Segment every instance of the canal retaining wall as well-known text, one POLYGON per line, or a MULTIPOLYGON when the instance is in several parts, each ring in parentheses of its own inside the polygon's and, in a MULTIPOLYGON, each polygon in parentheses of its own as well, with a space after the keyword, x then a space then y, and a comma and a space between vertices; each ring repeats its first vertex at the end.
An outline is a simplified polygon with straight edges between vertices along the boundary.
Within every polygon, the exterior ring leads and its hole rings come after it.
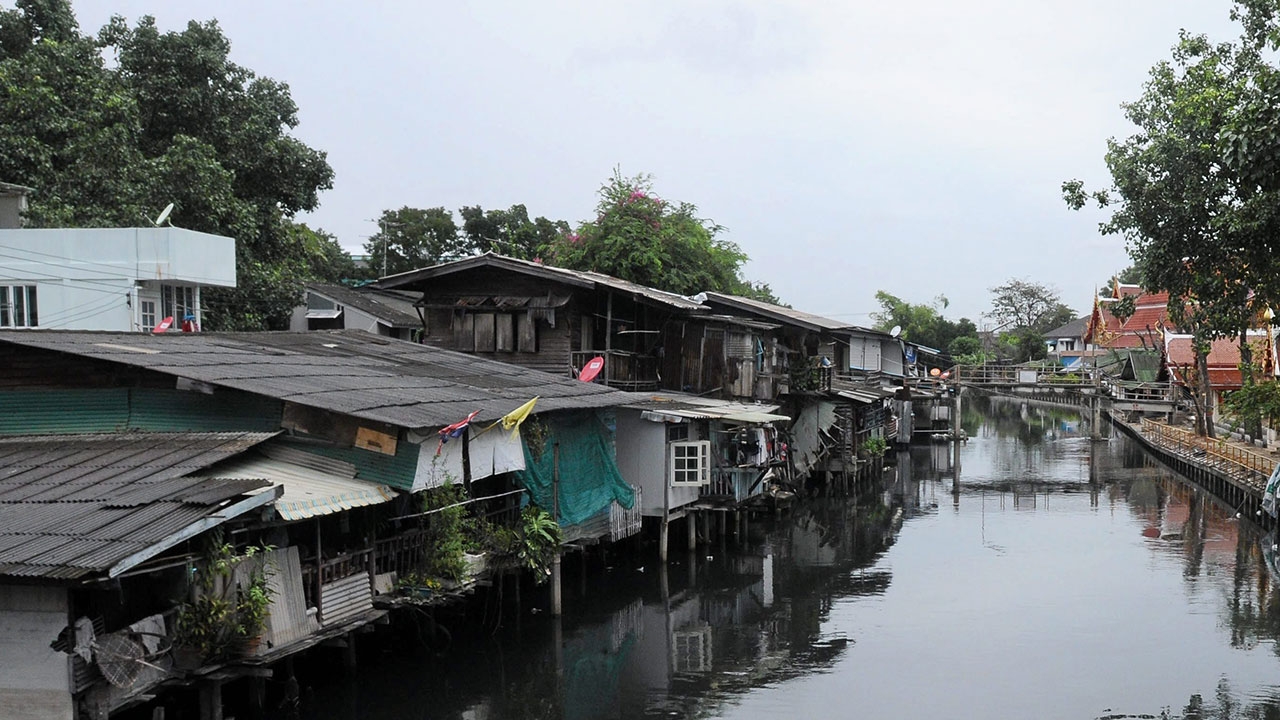
POLYGON ((1232 472, 1211 462, 1207 455, 1198 455, 1193 451, 1189 453, 1162 446, 1144 435, 1136 426, 1115 418, 1109 413, 1105 413, 1112 425, 1122 433, 1138 443, 1152 456, 1165 466, 1203 488, 1236 510, 1237 516, 1248 516, 1251 521, 1268 529, 1275 528, 1275 519, 1260 511, 1265 477, 1260 480, 1255 476, 1246 478, 1234 477, 1232 472))

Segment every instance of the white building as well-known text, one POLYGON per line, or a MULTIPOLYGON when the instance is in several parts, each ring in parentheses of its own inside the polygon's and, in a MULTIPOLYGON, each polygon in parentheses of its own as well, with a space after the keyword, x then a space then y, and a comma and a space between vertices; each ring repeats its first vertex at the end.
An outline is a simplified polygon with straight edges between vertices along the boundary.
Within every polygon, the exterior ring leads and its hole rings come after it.
POLYGON ((42 328, 123 331, 150 331, 167 318, 172 318, 170 329, 179 331, 186 316, 193 316, 197 327, 202 323, 201 288, 236 286, 235 240, 231 238, 172 227, 147 228, 0 229, 0 328, 42 328))

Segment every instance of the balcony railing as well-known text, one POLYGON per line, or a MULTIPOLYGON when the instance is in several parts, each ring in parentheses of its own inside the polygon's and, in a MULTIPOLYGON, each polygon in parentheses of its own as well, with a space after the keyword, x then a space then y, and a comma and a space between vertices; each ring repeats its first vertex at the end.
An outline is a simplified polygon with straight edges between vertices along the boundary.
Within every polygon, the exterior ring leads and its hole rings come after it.
POLYGON ((595 357, 603 357, 605 361, 604 369, 594 382, 620 389, 634 391, 650 391, 659 389, 659 358, 653 356, 618 350, 592 350, 571 352, 571 364, 575 370, 579 370, 595 357))

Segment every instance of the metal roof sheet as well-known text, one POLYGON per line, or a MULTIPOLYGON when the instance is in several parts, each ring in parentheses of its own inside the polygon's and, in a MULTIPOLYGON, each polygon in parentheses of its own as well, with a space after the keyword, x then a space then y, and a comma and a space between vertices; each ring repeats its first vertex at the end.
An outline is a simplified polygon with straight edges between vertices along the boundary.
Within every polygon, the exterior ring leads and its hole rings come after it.
POLYGON ((381 278, 371 286, 380 289, 409 288, 422 289, 431 279, 481 267, 494 267, 587 289, 602 287, 629 294, 638 300, 643 300, 687 311, 703 311, 707 309, 704 305, 687 297, 649 287, 597 272, 571 270, 490 253, 381 278))
POLYGON ((643 418, 656 421, 681 421, 687 419, 715 419, 745 423, 765 423, 790 421, 790 417, 776 412, 781 406, 774 404, 748 404, 680 394, 650 395, 645 401, 627 405, 628 408, 641 410, 643 418))
POLYGON ((130 433, 0 437, 0 575, 66 580, 107 571, 123 559, 152 547, 190 526, 222 511, 231 499, 266 488, 265 482, 244 480, 220 481, 191 479, 185 475, 235 455, 273 436, 275 433, 130 433))
POLYGON ((397 495, 389 486, 355 479, 356 469, 349 463, 288 447, 276 445, 236 458, 205 471, 199 475, 213 478, 260 479, 275 485, 284 485, 283 494, 273 502, 276 511, 283 520, 295 521, 386 502, 397 495))
POLYGON ((707 292, 705 301, 714 309, 728 308, 733 311, 747 312, 789 325, 798 325, 812 330, 827 331, 854 329, 852 324, 765 302, 743 297, 714 292, 707 292))
MULTIPOLYGON (((418 299, 409 293, 382 290, 370 287, 353 288, 342 285, 323 283, 309 283, 306 287, 309 292, 315 293, 333 302, 357 309, 370 315, 392 328, 417 328, 422 326, 422 322, 418 315, 413 303, 418 299)), ((340 312, 309 309, 306 317, 337 317, 340 312), (324 315, 325 312, 334 312, 330 315, 324 315)))
POLYGON ((296 332, 147 334, 106 332, 32 330, 28 331, 0 331, 1 342, 124 364, 291 402, 409 428, 434 428, 451 424, 478 409, 477 420, 494 420, 536 396, 540 398, 535 412, 617 406, 636 399, 634 395, 596 384, 429 346, 392 339, 357 330, 296 332))

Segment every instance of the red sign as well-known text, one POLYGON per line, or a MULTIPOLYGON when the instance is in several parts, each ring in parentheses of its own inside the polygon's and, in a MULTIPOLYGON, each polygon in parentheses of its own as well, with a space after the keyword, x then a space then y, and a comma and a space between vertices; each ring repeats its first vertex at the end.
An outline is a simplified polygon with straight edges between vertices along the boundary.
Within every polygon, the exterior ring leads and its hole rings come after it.
POLYGON ((168 316, 163 319, 160 323, 155 326, 152 333, 164 333, 173 325, 174 317, 168 316))

